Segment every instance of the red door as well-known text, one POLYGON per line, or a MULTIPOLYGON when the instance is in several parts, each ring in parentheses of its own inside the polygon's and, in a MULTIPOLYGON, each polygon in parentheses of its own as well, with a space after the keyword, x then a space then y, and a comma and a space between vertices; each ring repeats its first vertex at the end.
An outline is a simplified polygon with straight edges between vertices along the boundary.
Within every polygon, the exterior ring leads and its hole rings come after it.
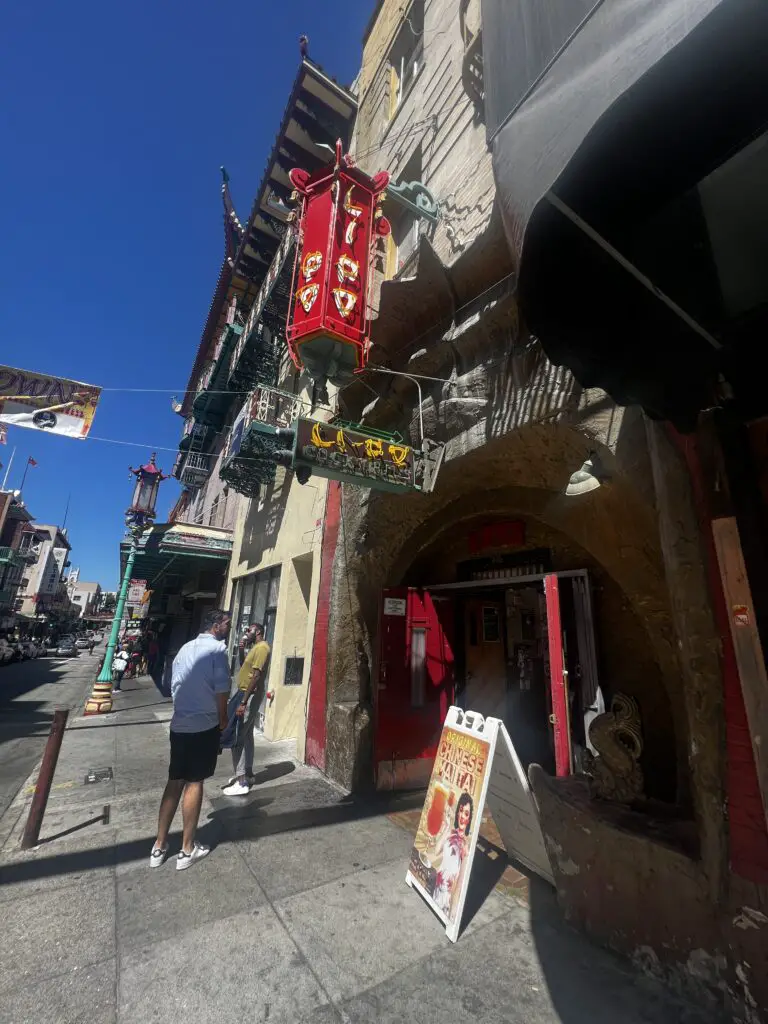
POLYGON ((429 592, 408 588, 392 588, 383 591, 379 635, 379 656, 374 745, 376 784, 379 789, 415 788, 427 784, 445 716, 453 700, 454 690, 453 626, 454 608, 452 599, 433 597, 429 592))
POLYGON ((565 667, 558 577, 552 574, 544 577, 546 603, 549 652, 551 695, 551 721, 554 731, 555 766, 557 777, 570 775, 572 770, 567 674, 565 667))

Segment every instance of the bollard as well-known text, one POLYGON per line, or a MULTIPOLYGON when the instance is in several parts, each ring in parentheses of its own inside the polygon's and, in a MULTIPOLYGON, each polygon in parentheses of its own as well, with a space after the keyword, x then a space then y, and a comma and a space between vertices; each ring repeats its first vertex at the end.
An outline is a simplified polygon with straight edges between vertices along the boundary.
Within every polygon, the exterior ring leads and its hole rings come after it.
POLYGON ((46 746, 32 802, 22 838, 21 849, 28 849, 37 845, 45 811, 69 713, 69 709, 57 708, 54 712, 53 722, 46 746))

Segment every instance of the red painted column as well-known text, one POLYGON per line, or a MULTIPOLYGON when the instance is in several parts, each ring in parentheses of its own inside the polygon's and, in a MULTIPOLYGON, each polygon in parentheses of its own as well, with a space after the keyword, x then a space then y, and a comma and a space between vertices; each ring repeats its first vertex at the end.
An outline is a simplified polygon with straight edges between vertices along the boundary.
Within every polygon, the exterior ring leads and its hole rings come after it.
POLYGON ((325 770, 326 750, 327 678, 330 607, 333 569, 340 524, 341 496, 341 483, 332 480, 328 485, 322 535, 319 591, 314 633, 306 736, 305 763, 325 770))
POLYGON ((711 525, 711 514, 705 491, 696 440, 691 436, 683 436, 670 429, 670 434, 685 457, 692 483, 695 503, 707 555, 707 567, 716 623, 721 637, 726 737, 726 788, 728 808, 730 866, 735 873, 753 882, 768 883, 768 837, 740 679, 731 636, 729 616, 720 578, 711 525))
POLYGON ((569 712, 563 660, 563 646, 558 577, 553 574, 544 577, 549 649, 550 676, 556 772, 557 778, 571 775, 571 754, 569 712))

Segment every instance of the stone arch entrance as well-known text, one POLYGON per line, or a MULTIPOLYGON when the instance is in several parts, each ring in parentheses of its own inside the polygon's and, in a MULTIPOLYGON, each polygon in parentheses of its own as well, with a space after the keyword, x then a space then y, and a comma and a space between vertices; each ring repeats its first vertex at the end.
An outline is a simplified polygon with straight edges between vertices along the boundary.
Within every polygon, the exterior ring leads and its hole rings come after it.
MULTIPOLYGON (((361 784, 372 775, 370 752, 379 610, 382 588, 400 584, 423 584, 452 544, 459 547, 474 524, 500 518, 519 518, 529 524, 530 536, 554 548, 563 568, 590 568, 600 589, 601 645, 607 658, 607 669, 621 686, 638 695, 651 744, 677 780, 663 795, 685 807, 688 800, 685 748, 685 719, 674 638, 652 497, 637 487, 637 473, 626 472, 627 453, 621 451, 621 431, 610 448, 573 427, 550 423, 527 426, 448 460, 432 496, 361 493, 345 487, 332 595, 330 631, 328 769, 361 784), (580 465, 590 449, 598 449, 611 475, 610 483, 589 494, 571 500, 562 494, 570 474, 580 465), (622 668, 622 644, 637 654, 622 668)), ((629 452, 636 466, 644 453, 629 452)), ((653 788, 664 790, 657 778, 653 788)))

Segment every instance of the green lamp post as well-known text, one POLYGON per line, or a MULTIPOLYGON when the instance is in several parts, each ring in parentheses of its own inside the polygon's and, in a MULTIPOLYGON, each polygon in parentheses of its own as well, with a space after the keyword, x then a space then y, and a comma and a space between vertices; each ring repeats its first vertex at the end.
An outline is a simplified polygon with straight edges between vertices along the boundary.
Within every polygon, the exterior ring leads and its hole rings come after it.
POLYGON ((155 465, 156 453, 153 453, 148 463, 136 469, 130 468, 130 472, 136 479, 132 502, 125 514, 126 526, 131 535, 131 544, 117 599, 115 611, 103 664, 85 708, 85 715, 105 714, 112 710, 112 663, 134 564, 142 535, 146 528, 152 525, 156 515, 156 503, 160 482, 168 477, 155 465))

